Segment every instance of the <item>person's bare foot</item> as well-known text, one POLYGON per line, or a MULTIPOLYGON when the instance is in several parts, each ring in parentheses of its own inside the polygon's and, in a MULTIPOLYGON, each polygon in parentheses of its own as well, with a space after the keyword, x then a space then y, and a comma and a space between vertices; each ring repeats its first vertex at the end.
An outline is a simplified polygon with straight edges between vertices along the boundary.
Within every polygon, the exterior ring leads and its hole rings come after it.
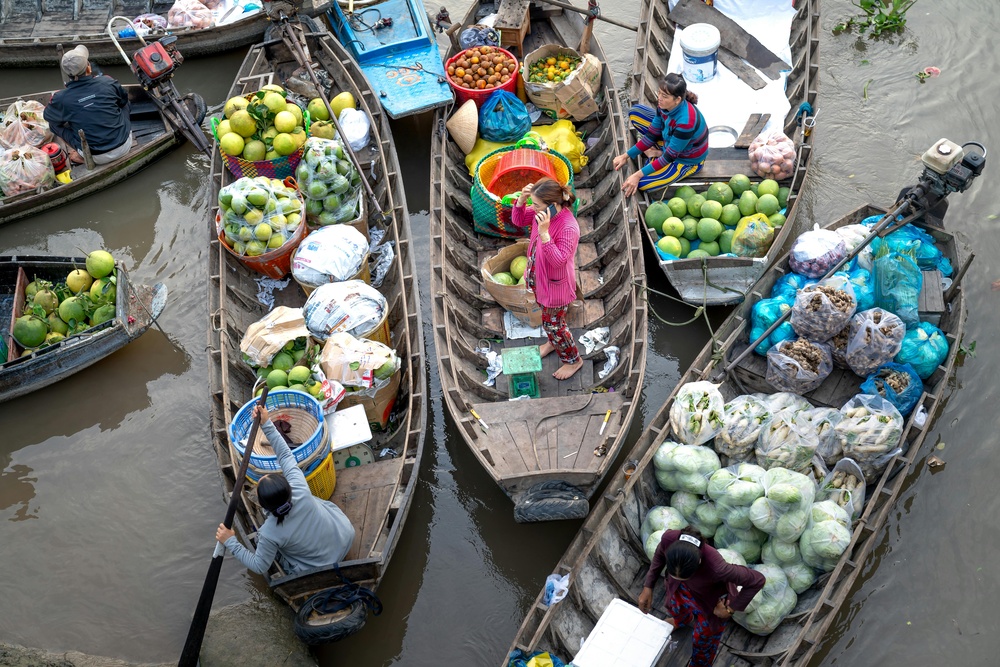
POLYGON ((550 342, 546 342, 539 346, 539 350, 540 356, 544 358, 544 357, 553 352, 555 348, 550 342))
POLYGON ((565 363, 553 373, 553 377, 558 380, 563 380, 571 378, 574 375, 582 368, 583 364, 582 358, 573 364, 567 364, 565 363))

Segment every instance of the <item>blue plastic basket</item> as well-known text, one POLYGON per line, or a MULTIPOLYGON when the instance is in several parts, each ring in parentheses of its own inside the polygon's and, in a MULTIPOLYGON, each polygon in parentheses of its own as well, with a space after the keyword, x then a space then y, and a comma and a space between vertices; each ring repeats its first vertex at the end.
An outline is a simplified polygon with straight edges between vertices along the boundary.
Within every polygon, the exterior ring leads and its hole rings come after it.
MULTIPOLYGON (((292 450, 293 455, 299 464, 309 459, 323 446, 329 446, 325 433, 324 424, 325 420, 320 403, 311 396, 299 391, 277 389, 268 393, 265 403, 272 421, 285 418, 293 424, 293 429, 302 427, 302 422, 308 420, 309 435, 302 444, 292 450), (317 425, 312 428, 313 421, 317 425)), ((253 421, 252 408, 258 402, 254 399, 246 404, 237 412, 229 429, 230 440, 239 457, 243 457, 245 453, 244 441, 248 436, 253 421)), ((249 466, 259 471, 269 472, 282 470, 275 455, 259 454, 251 451, 249 466)), ((258 437, 263 438, 262 432, 258 437)))
MULTIPOLYGON (((327 456, 332 452, 331 448, 332 442, 329 436, 328 424, 325 424, 322 436, 322 442, 320 447, 310 458, 298 463, 298 467, 307 477, 322 465, 327 456)), ((260 478, 272 471, 256 469, 251 463, 247 469, 247 478, 254 483, 258 482, 260 478)))

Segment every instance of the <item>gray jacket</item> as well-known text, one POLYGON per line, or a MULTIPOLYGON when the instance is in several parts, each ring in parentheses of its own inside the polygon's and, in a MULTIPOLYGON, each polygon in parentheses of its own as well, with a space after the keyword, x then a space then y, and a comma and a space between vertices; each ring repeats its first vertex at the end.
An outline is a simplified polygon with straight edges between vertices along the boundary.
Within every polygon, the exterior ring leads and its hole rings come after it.
POLYGON ((275 452, 284 475, 292 489, 292 508, 279 526, 275 516, 268 515, 257 536, 257 548, 255 554, 245 547, 233 536, 224 543, 231 553, 249 569, 261 574, 267 573, 276 556, 280 554, 281 563, 289 574, 338 563, 347 555, 355 536, 355 530, 347 517, 337 505, 312 495, 305 478, 287 444, 274 425, 269 421, 262 425, 264 433, 275 452))

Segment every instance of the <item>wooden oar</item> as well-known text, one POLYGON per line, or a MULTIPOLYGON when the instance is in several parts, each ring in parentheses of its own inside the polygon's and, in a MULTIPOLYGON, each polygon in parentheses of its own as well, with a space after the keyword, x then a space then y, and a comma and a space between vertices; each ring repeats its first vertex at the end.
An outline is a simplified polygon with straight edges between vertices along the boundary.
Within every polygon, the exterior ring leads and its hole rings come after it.
POLYGON ((376 222, 383 225, 387 224, 388 218, 381 208, 367 177, 363 171, 353 149, 350 145, 336 115, 333 111, 329 100, 313 69, 311 59, 305 51, 301 43, 293 33, 286 16, 281 12, 280 23, 283 40, 290 49, 295 57, 298 64, 306 69, 334 125, 343 146, 358 169, 362 183, 378 217, 376 222))
MULTIPOLYGON (((537 0, 540 2, 590 16, 592 15, 589 10, 576 7, 574 5, 556 0, 537 0)), ((601 14, 597 14, 596 18, 626 29, 637 32, 639 28, 630 24, 606 17, 601 14)))
MULTIPOLYGON (((179 661, 177 667, 196 667, 199 663, 200 652, 224 558, 225 546, 217 542, 213 556, 179 661)), ((239 469, 236 475, 233 490, 223 523, 225 527, 231 529, 237 508, 240 502, 240 491, 243 487, 252 451, 260 424, 260 418, 254 415, 247 442, 239 469)), ((265 384, 258 405, 264 405, 269 389, 265 384)))

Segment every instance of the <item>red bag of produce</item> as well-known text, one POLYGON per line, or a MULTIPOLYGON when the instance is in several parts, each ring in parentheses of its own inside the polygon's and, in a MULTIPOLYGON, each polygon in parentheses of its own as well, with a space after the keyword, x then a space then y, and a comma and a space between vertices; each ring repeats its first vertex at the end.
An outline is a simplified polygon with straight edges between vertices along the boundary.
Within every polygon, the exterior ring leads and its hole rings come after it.
POLYGON ((39 102, 32 100, 27 101, 17 100, 7 108, 0 122, 0 146, 5 148, 38 147, 52 140, 52 136, 48 123, 43 119, 44 106, 39 102))
POLYGON ((5 197, 10 197, 42 187, 51 186, 55 181, 55 176, 48 155, 40 149, 29 147, 22 147, 8 149, 0 153, 0 189, 5 197))

